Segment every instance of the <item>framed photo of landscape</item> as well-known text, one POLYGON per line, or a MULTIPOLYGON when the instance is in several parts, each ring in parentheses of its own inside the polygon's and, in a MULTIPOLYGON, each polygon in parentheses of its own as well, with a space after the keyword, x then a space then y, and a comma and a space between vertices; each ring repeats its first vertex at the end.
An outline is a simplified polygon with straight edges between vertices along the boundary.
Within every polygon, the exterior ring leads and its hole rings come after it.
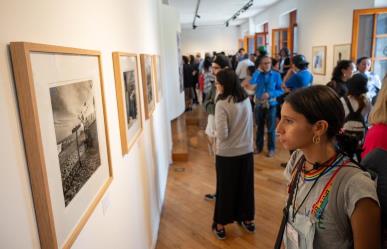
POLYGON ((312 47, 312 71, 314 74, 321 75, 325 75, 326 73, 326 51, 327 47, 325 46, 316 46, 312 47))
POLYGON ((155 81, 155 85, 156 101, 159 103, 162 96, 162 90, 161 85, 162 87, 161 73, 160 56, 158 55, 153 55, 153 64, 155 81))
POLYGON ((350 60, 351 54, 351 44, 341 44, 337 45, 334 45, 333 48, 333 68, 336 66, 339 61, 344 60, 350 60))
POLYGON ((117 102, 119 119, 122 152, 123 156, 129 152, 130 148, 141 133, 142 129, 142 121, 140 97, 140 88, 138 74, 138 66, 137 55, 133 54, 118 52, 113 52, 113 61, 115 78, 117 102))
POLYGON ((153 72, 154 72, 152 60, 152 55, 142 54, 140 56, 142 79, 143 93, 144 103, 145 115, 146 119, 149 119, 155 108, 155 102, 154 81, 154 77, 153 72))
POLYGON ((107 123, 103 87, 101 60, 100 52, 96 51, 24 42, 11 42, 10 47, 22 128, 27 161, 41 246, 44 249, 70 248, 103 196, 113 178, 110 155, 107 123))

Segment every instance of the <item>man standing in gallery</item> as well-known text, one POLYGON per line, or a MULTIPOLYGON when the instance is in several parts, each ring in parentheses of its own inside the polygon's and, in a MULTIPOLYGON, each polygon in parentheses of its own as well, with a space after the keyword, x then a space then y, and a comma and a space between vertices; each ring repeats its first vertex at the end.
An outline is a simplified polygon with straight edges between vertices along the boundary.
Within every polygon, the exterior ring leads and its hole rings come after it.
POLYGON ((277 72, 271 69, 271 58, 266 55, 261 57, 259 66, 261 70, 256 70, 252 77, 250 84, 256 88, 255 93, 256 100, 255 117, 257 126, 256 143, 256 153, 261 153, 263 149, 265 124, 266 124, 268 132, 268 150, 267 157, 273 157, 275 153, 275 135, 276 115, 277 97, 281 96, 284 92, 281 87, 282 82, 281 75, 277 72))
POLYGON ((241 82, 246 78, 247 74, 247 68, 250 66, 254 66, 254 63, 251 61, 250 60, 249 56, 247 53, 243 55, 243 59, 239 62, 235 71, 237 75, 239 78, 240 82, 241 82))

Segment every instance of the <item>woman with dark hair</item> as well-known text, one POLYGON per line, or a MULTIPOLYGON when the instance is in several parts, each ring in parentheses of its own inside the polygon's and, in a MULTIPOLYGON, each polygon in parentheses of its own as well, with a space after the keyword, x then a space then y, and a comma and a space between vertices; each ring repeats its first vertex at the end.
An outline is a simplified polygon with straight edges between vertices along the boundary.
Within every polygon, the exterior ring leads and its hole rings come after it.
POLYGON ((284 77, 287 73, 290 68, 291 68, 290 51, 287 47, 283 47, 279 52, 280 57, 279 62, 279 71, 282 77, 284 77))
MULTIPOLYGON (((369 174, 364 171, 340 150, 336 146, 335 138, 339 133, 344 121, 344 111, 341 101, 335 92, 327 86, 316 85, 291 92, 286 98, 282 109, 281 118, 277 128, 280 141, 287 150, 296 150, 292 155, 285 170, 285 175, 289 183, 287 205, 285 209, 282 228, 286 227, 284 232, 283 241, 287 249, 300 248, 300 249, 313 248, 323 249, 380 248, 381 239, 380 235, 381 221, 380 209, 375 184, 371 179, 369 174)), ((282 229, 277 238, 276 246, 280 245, 282 238, 282 229)))
POLYGON ((355 68, 354 63, 350 60, 342 60, 337 63, 337 64, 333 71, 331 81, 326 85, 328 86, 335 90, 337 94, 341 97, 347 95, 348 89, 346 83, 347 80, 352 77, 355 68))
POLYGON ((216 144, 216 162, 217 180, 216 201, 212 229, 218 239, 226 239, 225 225, 235 222, 236 221, 248 232, 255 232, 254 217, 255 213, 254 200, 254 173, 253 150, 253 120, 250 102, 240 84, 238 77, 232 69, 223 69, 216 74, 216 86, 218 94, 215 110, 216 144))
POLYGON ((192 75, 193 73, 193 69, 191 65, 189 63, 189 58, 186 56, 182 56, 183 64, 183 78, 185 97, 185 107, 186 107, 185 111, 191 111, 192 109, 192 105, 193 91, 192 86, 193 88, 193 79, 192 75))
POLYGON ((196 90, 197 85, 199 81, 199 61, 196 60, 194 55, 190 55, 190 60, 189 64, 190 64, 193 70, 192 75, 192 79, 193 83, 192 84, 193 100, 193 104, 198 104, 198 98, 196 90))
POLYGON ((364 122, 366 122, 369 113, 370 113, 372 106, 366 95, 368 91, 367 84, 368 79, 364 74, 358 73, 351 78, 347 81, 348 91, 348 95, 340 98, 343 105, 345 112, 345 117, 350 113, 350 109, 349 104, 350 104, 354 112, 360 112, 364 118, 364 122), (349 102, 347 104, 346 97, 349 102))

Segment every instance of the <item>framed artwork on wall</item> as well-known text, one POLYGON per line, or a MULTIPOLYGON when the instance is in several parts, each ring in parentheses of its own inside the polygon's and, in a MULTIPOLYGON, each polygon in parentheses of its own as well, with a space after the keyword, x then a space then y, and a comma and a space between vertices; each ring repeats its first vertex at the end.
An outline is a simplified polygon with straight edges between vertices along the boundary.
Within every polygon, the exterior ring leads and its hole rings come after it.
POLYGON ((42 249, 70 248, 110 184, 113 177, 110 157, 107 122, 103 90, 102 72, 100 52, 95 51, 23 42, 12 42, 10 46, 22 128, 28 167, 41 246, 42 249))
POLYGON ((154 72, 152 60, 152 55, 142 54, 140 56, 142 79, 143 93, 144 101, 145 115, 146 119, 149 119, 155 108, 155 100, 154 83, 154 77, 153 72, 154 72))
POLYGON ((312 71, 314 74, 321 75, 325 75, 326 73, 326 46, 316 46, 312 47, 312 71))
POLYGON ((159 102, 162 96, 162 90, 161 85, 162 87, 161 73, 160 56, 158 55, 153 55, 152 60, 153 58, 153 64, 155 80, 155 85, 156 101, 159 102))
POLYGON ((184 90, 184 86, 183 69, 183 64, 181 48, 181 33, 179 32, 177 32, 177 48, 178 64, 179 80, 179 84, 180 92, 181 94, 184 90))
POLYGON ((141 133, 142 129, 142 118, 140 98, 140 88, 138 74, 138 66, 137 55, 133 54, 118 52, 113 52, 113 60, 116 89, 117 104, 118 110, 121 142, 122 154, 124 155, 128 153, 131 147, 141 133))
POLYGON ((344 60, 350 60, 351 54, 351 44, 341 44, 337 45, 334 45, 333 48, 333 68, 336 66, 339 61, 344 60))

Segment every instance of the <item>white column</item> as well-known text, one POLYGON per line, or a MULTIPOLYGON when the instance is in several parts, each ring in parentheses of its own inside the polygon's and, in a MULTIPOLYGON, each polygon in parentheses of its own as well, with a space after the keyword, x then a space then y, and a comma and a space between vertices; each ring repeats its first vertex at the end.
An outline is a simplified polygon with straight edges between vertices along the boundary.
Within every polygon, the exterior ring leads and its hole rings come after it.
POLYGON ((249 19, 249 33, 250 35, 254 35, 256 31, 255 30, 255 25, 254 20, 251 16, 249 19))

